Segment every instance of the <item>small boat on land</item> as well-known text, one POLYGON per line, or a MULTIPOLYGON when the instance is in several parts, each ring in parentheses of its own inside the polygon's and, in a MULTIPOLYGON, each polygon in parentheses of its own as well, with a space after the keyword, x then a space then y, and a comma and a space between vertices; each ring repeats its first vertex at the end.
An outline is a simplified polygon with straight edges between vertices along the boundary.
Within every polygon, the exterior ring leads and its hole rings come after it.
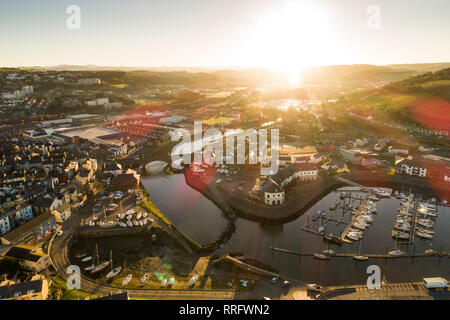
POLYGON ((93 264, 83 269, 86 271, 90 271, 94 269, 95 267, 95 265, 93 264))
POLYGON ((323 250, 322 253, 326 255, 334 255, 335 253, 335 251, 334 250, 326 249, 328 250, 323 250))
POLYGON ((324 288, 322 286, 315 284, 307 284, 306 287, 309 290, 315 292, 322 292, 324 288))
POLYGON ((137 220, 141 219, 142 215, 141 213, 138 213, 136 217, 136 221, 137 220))
POLYGON ((134 226, 139 226, 138 222, 135 220, 133 220, 132 223, 134 226))
POLYGON ((169 285, 172 286, 176 283, 174 282, 176 282, 174 277, 171 277, 169 280, 169 285))
POLYGON ((126 222, 128 223, 126 223, 128 227, 131 227, 129 228, 133 227, 133 223, 129 221, 126 222))
POLYGON ((123 228, 127 228, 127 225, 125 223, 121 222, 119 222, 118 225, 123 228))
POLYGON ((113 277, 117 276, 120 272, 122 268, 120 265, 119 267, 117 267, 110 271, 106 276, 107 279, 113 278, 113 277))
POLYGON ((132 278, 132 274, 128 274, 126 278, 123 280, 122 285, 122 286, 126 286, 131 282, 132 278))
POLYGON ((150 277, 150 274, 147 273, 143 275, 140 280, 140 285, 145 285, 148 281, 150 277))
POLYGON ((435 250, 431 249, 427 249, 426 251, 425 249, 425 253, 428 255, 435 255, 439 253, 435 250))
POLYGON ((190 280, 188 284, 190 288, 192 286, 193 286, 198 279, 198 275, 194 275, 190 280))
POLYGON ((315 253, 317 254, 314 254, 314 258, 320 260, 329 260, 330 258, 329 256, 324 254, 319 253, 315 253))
POLYGON ((111 261, 109 260, 108 260, 98 265, 93 269, 90 271, 91 275, 94 275, 102 272, 107 268, 111 261))
POLYGON ((86 257, 81 260, 83 262, 87 262, 92 260, 94 258, 92 256, 88 256, 86 257))
POLYGON ((147 212, 144 212, 142 216, 144 219, 147 218, 148 215, 147 212))
POLYGON ((167 280, 165 279, 163 279, 161 283, 161 287, 165 287, 167 283, 167 280))

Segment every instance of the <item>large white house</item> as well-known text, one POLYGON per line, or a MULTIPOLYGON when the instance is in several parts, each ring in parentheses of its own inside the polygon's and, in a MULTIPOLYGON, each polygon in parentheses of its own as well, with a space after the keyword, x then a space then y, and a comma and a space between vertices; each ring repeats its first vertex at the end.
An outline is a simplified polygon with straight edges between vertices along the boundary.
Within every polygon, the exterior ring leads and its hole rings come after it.
POLYGON ((263 183, 261 187, 261 191, 264 196, 264 200, 265 204, 273 206, 276 205, 282 205, 285 201, 285 194, 284 187, 296 181, 313 181, 317 180, 318 176, 318 168, 315 164, 307 163, 296 163, 285 169, 280 171, 276 174, 270 177, 263 183))

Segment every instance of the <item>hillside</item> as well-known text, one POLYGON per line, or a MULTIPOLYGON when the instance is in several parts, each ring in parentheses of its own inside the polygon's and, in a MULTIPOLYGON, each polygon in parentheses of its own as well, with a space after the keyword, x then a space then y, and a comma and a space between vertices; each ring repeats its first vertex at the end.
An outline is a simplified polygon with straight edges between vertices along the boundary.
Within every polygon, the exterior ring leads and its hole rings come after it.
POLYGON ((378 89, 345 96, 339 102, 338 107, 361 114, 376 116, 382 119, 404 121, 423 124, 432 127, 443 129, 450 129, 450 120, 447 119, 450 112, 450 67, 433 73, 431 72, 427 73, 390 84, 378 89))

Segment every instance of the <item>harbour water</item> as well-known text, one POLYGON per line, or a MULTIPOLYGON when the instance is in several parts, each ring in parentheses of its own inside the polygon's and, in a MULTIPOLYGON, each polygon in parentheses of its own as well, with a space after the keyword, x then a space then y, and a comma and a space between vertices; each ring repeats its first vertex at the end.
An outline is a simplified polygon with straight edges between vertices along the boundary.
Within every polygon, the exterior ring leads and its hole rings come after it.
MULTIPOLYGON (((314 282, 327 285, 364 284, 368 276, 366 270, 369 265, 378 265, 381 269, 382 277, 391 282, 419 281, 423 277, 440 276, 450 279, 450 259, 446 257, 407 258, 395 259, 370 259, 361 263, 350 258, 338 258, 334 257, 329 260, 316 260, 312 257, 300 257, 270 250, 271 246, 299 252, 318 253, 327 248, 327 243, 315 234, 303 231, 302 228, 309 219, 311 227, 317 230, 321 223, 320 219, 313 222, 311 218, 318 209, 324 209, 327 216, 348 221, 351 213, 340 209, 331 211, 329 206, 339 200, 340 191, 332 191, 303 214, 284 224, 268 223, 260 223, 239 218, 236 221, 236 230, 229 240, 216 253, 241 253, 247 258, 254 259, 277 269, 282 276, 306 282, 314 282)), ((184 175, 178 174, 173 176, 162 175, 143 178, 142 182, 148 191, 152 200, 171 221, 184 232, 198 242, 204 244, 219 237, 226 227, 228 221, 221 211, 208 199, 185 183, 184 175)), ((397 244, 391 235, 400 200, 392 198, 383 198, 376 202, 378 211, 371 226, 365 231, 361 246, 361 254, 385 254, 387 250, 394 250, 397 244)), ((426 240, 416 237, 413 245, 398 245, 399 248, 409 253, 421 253, 428 249, 450 251, 450 207, 438 206, 437 219, 433 240, 426 240)), ((332 245, 328 248, 340 253, 357 253, 360 247, 360 240, 352 244, 332 245)), ((327 233, 340 234, 345 225, 330 221, 326 225, 327 233)), ((426 199, 432 196, 424 190, 412 189, 416 196, 426 199)), ((362 193, 355 192, 353 197, 358 197, 362 193)), ((353 200, 353 205, 357 204, 358 200, 353 200)))

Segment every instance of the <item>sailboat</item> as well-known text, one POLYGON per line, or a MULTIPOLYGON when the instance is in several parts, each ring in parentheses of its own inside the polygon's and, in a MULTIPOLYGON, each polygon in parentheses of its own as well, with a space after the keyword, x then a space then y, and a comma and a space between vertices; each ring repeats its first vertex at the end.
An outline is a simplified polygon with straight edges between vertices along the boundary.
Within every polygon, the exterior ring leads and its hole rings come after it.
POLYGON ((109 279, 114 277, 119 274, 122 268, 123 267, 119 266, 113 269, 112 250, 110 254, 111 256, 111 270, 106 276, 107 279, 109 279))
POLYGON ((100 263, 99 258, 98 250, 98 246, 96 243, 97 266, 95 268, 90 271, 91 275, 94 275, 104 271, 109 264, 111 263, 111 260, 103 261, 105 262, 100 263))
POLYGON ((360 254, 362 245, 362 241, 361 240, 359 248, 358 255, 354 255, 353 258, 354 259, 358 261, 367 261, 368 259, 368 257, 366 256, 364 256, 360 254))
POLYGON ((395 242, 395 249, 389 252, 388 255, 389 256, 396 257, 405 256, 406 254, 405 252, 397 248, 397 239, 395 242))

